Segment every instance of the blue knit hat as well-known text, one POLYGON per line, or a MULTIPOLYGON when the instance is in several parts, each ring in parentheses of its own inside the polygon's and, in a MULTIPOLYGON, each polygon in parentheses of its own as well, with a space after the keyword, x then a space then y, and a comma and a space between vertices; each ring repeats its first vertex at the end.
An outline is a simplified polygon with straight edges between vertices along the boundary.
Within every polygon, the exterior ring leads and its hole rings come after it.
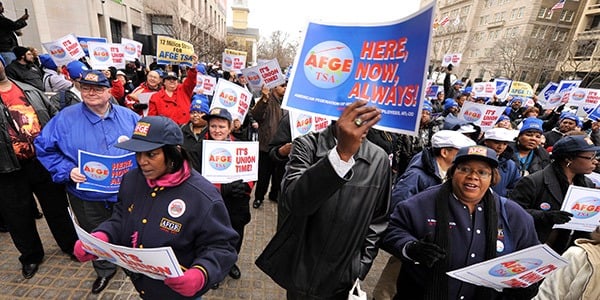
POLYGON ((520 134, 526 131, 534 130, 543 133, 543 122, 542 120, 535 117, 528 117, 523 121, 523 125, 520 130, 519 133, 520 134))
POLYGON ((447 98, 444 104, 444 110, 447 110, 453 107, 459 108, 457 107, 459 107, 457 102, 450 98, 448 100, 447 98))
POLYGON ((190 110, 190 112, 194 112, 194 111, 203 113, 207 114, 209 111, 209 101, 207 96, 202 94, 195 94, 192 98, 190 110))

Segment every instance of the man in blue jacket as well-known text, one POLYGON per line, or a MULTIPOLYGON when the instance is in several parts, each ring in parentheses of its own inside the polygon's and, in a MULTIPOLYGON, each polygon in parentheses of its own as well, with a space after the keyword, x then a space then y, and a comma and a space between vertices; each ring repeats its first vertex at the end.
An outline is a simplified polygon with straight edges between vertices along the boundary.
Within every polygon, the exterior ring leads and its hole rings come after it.
MULTIPOLYGON (((41 162, 51 174, 54 182, 66 184, 70 205, 80 226, 85 230, 89 232, 94 229, 101 223, 111 217, 113 206, 117 201, 117 194, 78 190, 77 184, 86 181, 86 176, 79 171, 79 163, 78 154, 80 150, 100 155, 116 156, 129 153, 128 151, 113 147, 117 143, 129 139, 139 118, 137 114, 126 108, 110 103, 111 94, 109 81, 101 71, 88 71, 83 73, 83 78, 79 80, 83 102, 66 107, 54 118, 47 125, 35 141, 36 151, 41 162)), ((92 293, 96 294, 102 291, 116 272, 116 266, 108 261, 94 261, 93 264, 98 276, 92 287, 92 293)))

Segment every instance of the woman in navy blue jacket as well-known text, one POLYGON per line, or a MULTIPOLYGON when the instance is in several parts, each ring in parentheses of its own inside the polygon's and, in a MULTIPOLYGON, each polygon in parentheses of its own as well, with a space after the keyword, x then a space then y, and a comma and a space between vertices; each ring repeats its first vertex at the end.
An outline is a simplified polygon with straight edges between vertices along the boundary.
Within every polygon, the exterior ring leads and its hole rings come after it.
MULTIPOLYGON (((149 299, 197 299, 213 285, 219 283, 226 275, 237 260, 235 245, 240 237, 231 227, 227 210, 219 192, 213 185, 192 168, 186 153, 180 146, 183 142, 183 136, 181 130, 173 121, 165 117, 153 116, 140 119, 130 140, 117 144, 116 147, 135 152, 138 167, 125 175, 119 193, 119 201, 114 210, 112 217, 98 226, 91 235, 110 243, 137 248, 151 248, 171 246, 184 272, 182 276, 159 281, 138 273, 127 272, 141 297, 149 299)), ((85 252, 80 241, 76 242, 74 254, 81 261, 92 260, 94 256, 85 252)))

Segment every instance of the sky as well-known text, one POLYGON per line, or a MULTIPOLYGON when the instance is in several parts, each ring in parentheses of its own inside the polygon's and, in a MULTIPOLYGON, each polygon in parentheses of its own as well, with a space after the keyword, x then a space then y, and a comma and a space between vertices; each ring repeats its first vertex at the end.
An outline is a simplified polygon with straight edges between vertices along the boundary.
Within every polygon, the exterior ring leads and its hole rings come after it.
MULTIPOLYGON (((419 8, 421 0, 304 0, 288 0, 284 1, 268 0, 248 0, 249 13, 247 25, 251 28, 259 28, 261 37, 268 37, 273 32, 279 30, 289 33, 291 38, 298 38, 309 20, 320 20, 330 22, 341 22, 376 23, 397 20, 416 12, 419 8)), ((234 1, 228 0, 227 19, 227 25, 231 27, 231 6, 234 1)))

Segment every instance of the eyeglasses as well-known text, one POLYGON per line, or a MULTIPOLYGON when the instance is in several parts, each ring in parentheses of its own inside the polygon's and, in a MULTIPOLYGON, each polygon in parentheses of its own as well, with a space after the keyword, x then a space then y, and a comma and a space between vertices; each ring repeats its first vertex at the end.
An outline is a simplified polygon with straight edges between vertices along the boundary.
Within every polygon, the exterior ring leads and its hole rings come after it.
POLYGON ((594 155, 593 155, 589 157, 581 155, 576 155, 577 157, 592 161, 594 160, 599 161, 600 161, 600 156, 594 155))
POLYGON ((99 86, 83 85, 82 85, 81 87, 81 91, 86 92, 94 91, 96 93, 100 93, 105 91, 106 87, 99 86))
POLYGON ((487 179, 490 177, 492 173, 490 171, 484 170, 475 170, 469 167, 464 166, 460 166, 456 168, 456 170, 457 172, 464 175, 468 175, 474 173, 481 179, 487 179))
POLYGON ((189 115, 201 116, 205 114, 205 113, 197 111, 193 111, 189 113, 191 114, 189 115))

